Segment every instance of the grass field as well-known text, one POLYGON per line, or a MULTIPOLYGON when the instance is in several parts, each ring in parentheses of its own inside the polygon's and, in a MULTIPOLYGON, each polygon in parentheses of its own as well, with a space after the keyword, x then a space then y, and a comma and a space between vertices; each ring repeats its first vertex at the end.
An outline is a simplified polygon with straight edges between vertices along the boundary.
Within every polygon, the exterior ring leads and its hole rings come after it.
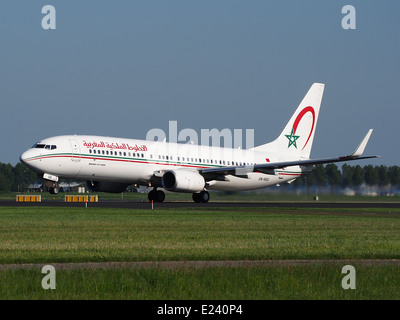
MULTIPOLYGON (((223 260, 316 259, 400 259, 400 209, 277 209, 249 208, 139 210, 96 208, 2 207, 0 211, 0 264, 21 263, 90 262, 120 261, 223 260)), ((161 269, 73 270, 57 270, 57 290, 42 290, 40 282, 44 275, 34 270, 9 270, 0 272, 0 299, 34 299, 38 298, 63 299, 399 299, 400 270, 398 266, 357 266, 357 290, 343 290, 341 286, 341 265, 327 265, 238 268, 221 267, 198 269, 165 270, 161 269)))
POLYGON ((131 299, 184 300, 188 299, 205 300, 238 300, 295 299, 400 299, 399 281, 400 277, 398 266, 373 266, 368 267, 355 264, 356 272, 356 290, 343 290, 341 283, 345 275, 340 273, 342 266, 336 265, 297 266, 289 267, 230 268, 180 269, 176 270, 152 269, 80 270, 56 271, 56 290, 44 290, 41 286, 41 282, 44 275, 38 270, 24 270, 0 272, 0 299, 131 299))

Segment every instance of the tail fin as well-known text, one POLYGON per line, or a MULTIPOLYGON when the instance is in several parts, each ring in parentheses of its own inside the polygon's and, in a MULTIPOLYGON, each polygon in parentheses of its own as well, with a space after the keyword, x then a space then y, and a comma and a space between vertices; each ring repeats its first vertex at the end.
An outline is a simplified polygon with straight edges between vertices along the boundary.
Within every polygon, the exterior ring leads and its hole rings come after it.
POLYGON ((253 150, 260 151, 270 151, 300 159, 309 159, 319 113, 320 107, 325 85, 321 83, 314 83, 311 87, 282 132, 278 138, 272 142, 254 148, 253 150))

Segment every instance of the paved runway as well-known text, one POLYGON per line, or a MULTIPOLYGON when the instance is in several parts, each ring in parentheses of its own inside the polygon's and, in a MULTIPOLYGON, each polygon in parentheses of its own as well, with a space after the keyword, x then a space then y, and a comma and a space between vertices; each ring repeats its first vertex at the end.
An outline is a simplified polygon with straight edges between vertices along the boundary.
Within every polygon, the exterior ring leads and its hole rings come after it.
MULTIPOLYGON (((154 209, 159 208, 225 208, 230 207, 253 208, 271 208, 275 207, 280 208, 350 208, 400 208, 400 203, 396 202, 326 202, 314 201, 312 202, 213 202, 205 203, 183 202, 172 202, 154 203, 154 209)), ((17 202, 14 200, 0 200, 0 207, 4 206, 37 207, 45 206, 62 207, 85 207, 85 203, 79 202, 81 203, 66 202, 58 200, 46 200, 37 203, 33 202, 17 202)), ((138 201, 126 201, 122 200, 110 201, 105 200, 95 203, 88 203, 88 207, 116 208, 137 209, 152 209, 151 203, 138 201)))

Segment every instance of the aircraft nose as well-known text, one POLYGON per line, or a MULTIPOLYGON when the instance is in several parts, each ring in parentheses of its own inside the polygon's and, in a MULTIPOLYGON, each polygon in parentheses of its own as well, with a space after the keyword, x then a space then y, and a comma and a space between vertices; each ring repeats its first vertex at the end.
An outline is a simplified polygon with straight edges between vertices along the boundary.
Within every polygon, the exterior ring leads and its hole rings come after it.
POLYGON ((33 151, 29 149, 20 155, 20 162, 32 170, 36 171, 35 170, 35 165, 28 159, 30 159, 35 155, 31 152, 33 151))
POLYGON ((26 164, 27 154, 26 150, 25 152, 20 155, 20 162, 24 164, 26 164))
POLYGON ((29 167, 30 167, 29 164, 31 161, 28 160, 31 158, 35 155, 30 148, 29 150, 27 150, 20 155, 20 162, 29 167))

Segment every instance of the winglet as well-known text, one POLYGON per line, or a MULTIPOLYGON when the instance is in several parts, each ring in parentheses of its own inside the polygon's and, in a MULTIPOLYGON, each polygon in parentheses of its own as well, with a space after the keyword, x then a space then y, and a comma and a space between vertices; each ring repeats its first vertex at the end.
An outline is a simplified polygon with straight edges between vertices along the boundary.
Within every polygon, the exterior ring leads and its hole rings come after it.
POLYGON ((357 148, 349 157, 358 157, 362 155, 368 142, 373 130, 374 129, 370 129, 360 144, 357 148))

